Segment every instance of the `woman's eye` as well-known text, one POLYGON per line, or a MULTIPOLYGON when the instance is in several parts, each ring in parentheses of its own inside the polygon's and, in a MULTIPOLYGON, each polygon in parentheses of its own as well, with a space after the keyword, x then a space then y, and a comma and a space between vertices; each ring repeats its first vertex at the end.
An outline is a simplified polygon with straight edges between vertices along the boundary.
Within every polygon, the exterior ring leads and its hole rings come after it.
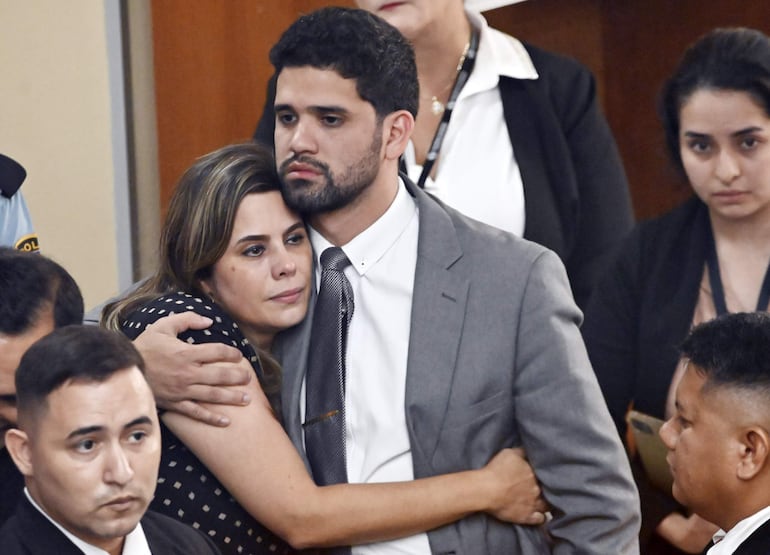
POLYGON ((263 245, 251 245, 245 249, 243 253, 245 256, 249 256, 256 257, 262 255, 265 249, 263 245))
POLYGON ((689 144, 689 148, 694 152, 699 153, 703 153, 708 152, 710 146, 708 142, 702 141, 694 141, 689 144))
POLYGON ((305 240, 305 235, 303 234, 291 234, 293 235, 288 236, 286 240, 287 244, 295 245, 300 244, 305 240))
POLYGON ((755 148, 758 144, 759 142, 757 138, 753 137, 745 137, 741 142, 741 148, 748 150, 755 148))

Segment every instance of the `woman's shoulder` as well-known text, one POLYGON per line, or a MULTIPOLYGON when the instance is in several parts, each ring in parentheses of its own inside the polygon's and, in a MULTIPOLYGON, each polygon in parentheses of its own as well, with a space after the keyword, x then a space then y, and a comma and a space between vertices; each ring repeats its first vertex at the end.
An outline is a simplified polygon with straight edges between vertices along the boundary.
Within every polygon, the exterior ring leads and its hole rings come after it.
POLYGON ((699 233, 708 218, 707 210, 704 203, 694 196, 667 212, 641 222, 637 225, 636 234, 641 242, 657 242, 662 239, 670 243, 679 240, 684 240, 693 233, 699 233))
POLYGON ((132 339, 136 337, 150 325, 162 318, 174 314, 185 312, 191 312, 212 319, 212 326, 202 330, 188 330, 179 334, 180 338, 191 343, 207 343, 216 342, 228 344, 242 349, 247 342, 236 324, 230 316, 225 313, 221 307, 207 298, 178 291, 161 295, 149 301, 127 316, 122 325, 122 331, 132 339))

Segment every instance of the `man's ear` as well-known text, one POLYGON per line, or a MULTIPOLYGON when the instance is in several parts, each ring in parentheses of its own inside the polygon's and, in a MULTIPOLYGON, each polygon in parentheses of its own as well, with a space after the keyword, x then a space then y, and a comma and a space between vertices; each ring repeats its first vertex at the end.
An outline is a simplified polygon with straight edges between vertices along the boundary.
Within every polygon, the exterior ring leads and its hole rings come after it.
POLYGON ((751 480, 767 466, 770 461, 770 436, 764 428, 760 426, 752 426, 744 430, 739 440, 739 445, 740 451, 737 472, 737 478, 744 480, 751 480))
POLYGON ((414 118, 411 113, 406 110, 399 110, 385 116, 383 120, 383 141, 385 158, 389 160, 397 160, 405 151, 412 134, 414 126, 414 118))
POLYGON ((12 428, 6 431, 5 438, 5 446, 14 462, 21 473, 25 476, 33 476, 33 468, 29 438, 25 432, 16 428, 12 428))

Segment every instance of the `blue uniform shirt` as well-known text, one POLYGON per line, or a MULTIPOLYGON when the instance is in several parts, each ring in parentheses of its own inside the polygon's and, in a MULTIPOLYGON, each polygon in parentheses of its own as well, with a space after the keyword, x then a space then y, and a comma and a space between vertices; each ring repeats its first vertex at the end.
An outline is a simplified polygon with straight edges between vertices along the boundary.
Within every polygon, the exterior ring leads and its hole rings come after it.
POLYGON ((20 250, 32 252, 39 250, 38 237, 34 231, 27 207, 21 192, 18 191, 9 198, 0 194, 0 245, 13 247, 20 250))

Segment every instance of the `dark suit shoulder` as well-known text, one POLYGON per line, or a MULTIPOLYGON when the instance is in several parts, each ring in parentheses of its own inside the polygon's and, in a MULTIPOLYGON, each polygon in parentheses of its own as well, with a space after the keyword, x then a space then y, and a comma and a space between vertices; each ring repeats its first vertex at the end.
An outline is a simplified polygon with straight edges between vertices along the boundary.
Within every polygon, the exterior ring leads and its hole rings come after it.
POLYGON ((669 272, 671 265, 681 265, 683 257, 696 259, 698 265, 702 262, 704 254, 706 231, 708 223, 708 214, 705 206, 698 198, 694 197, 665 214, 639 223, 619 246, 617 258, 621 264, 631 263, 639 274, 649 279, 657 279, 659 271, 669 272))
POLYGON ((567 56, 545 50, 527 43, 523 43, 538 73, 538 79, 531 82, 535 88, 540 89, 550 100, 559 114, 564 109, 574 105, 581 105, 586 102, 595 100, 595 88, 593 75, 589 69, 577 60, 567 56))
POLYGON ((0 552, 4 555, 37 555, 41 554, 52 555, 82 555, 82 551, 78 548, 57 528, 41 513, 31 505, 26 496, 22 495, 14 513, 0 529, 0 552))
POLYGON ((149 510, 141 520, 142 527, 152 552, 173 555, 217 555, 221 552, 210 539, 195 529, 171 518, 149 510))
POLYGON ((659 216, 640 222, 635 231, 642 241, 655 241, 666 236, 670 242, 674 236, 691 229, 702 227, 707 217, 707 208, 697 197, 692 197, 669 211, 659 216))
POLYGON ((573 58, 565 55, 546 50, 526 42, 522 42, 539 74, 554 77, 567 75, 590 74, 590 70, 580 62, 573 58))

